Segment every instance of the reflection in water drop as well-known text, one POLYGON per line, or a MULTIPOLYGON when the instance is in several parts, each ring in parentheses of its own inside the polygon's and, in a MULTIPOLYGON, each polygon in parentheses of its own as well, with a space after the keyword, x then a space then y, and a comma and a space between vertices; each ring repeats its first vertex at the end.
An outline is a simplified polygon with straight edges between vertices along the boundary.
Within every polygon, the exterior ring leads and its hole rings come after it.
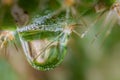
POLYGON ((27 40, 23 37, 25 36, 20 36, 21 41, 22 45, 23 48, 26 56, 30 64, 35 68, 39 70, 49 70, 54 68, 60 64, 63 60, 64 57, 66 53, 66 47, 67 43, 68 39, 67 41, 68 34, 62 33, 60 34, 56 37, 55 38, 51 38, 47 39, 49 38, 41 39, 40 38, 36 39, 36 38, 32 40, 27 40))

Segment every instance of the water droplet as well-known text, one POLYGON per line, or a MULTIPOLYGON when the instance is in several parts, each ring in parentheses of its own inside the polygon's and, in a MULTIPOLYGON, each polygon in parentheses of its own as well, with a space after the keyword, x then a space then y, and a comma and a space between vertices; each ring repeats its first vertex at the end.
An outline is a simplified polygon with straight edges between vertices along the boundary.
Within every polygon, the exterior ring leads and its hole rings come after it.
POLYGON ((20 38, 22 45, 25 55, 27 58, 27 59, 31 65, 35 68, 39 70, 49 70, 54 68, 60 64, 63 60, 64 56, 65 58, 67 41, 68 34, 66 34, 62 32, 52 32, 48 33, 45 31, 43 31, 43 33, 36 34, 38 32, 34 32, 35 31, 37 30, 33 30, 33 31, 31 31, 28 33, 20 32, 20 38), (42 35, 42 37, 44 32, 45 35, 45 32, 48 36, 44 38, 39 37, 42 35), (53 35, 52 37, 49 35, 53 35), (35 33, 34 35, 33 32, 35 33), (28 35, 29 34, 31 35, 28 35))

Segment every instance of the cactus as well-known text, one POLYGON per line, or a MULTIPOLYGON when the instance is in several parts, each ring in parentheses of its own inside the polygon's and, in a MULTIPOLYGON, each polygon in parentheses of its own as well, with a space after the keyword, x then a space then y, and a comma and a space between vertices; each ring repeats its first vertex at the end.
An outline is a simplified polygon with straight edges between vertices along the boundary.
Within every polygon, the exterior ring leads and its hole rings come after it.
MULTIPOLYGON (((20 0, 16 1, 12 0, 2 0, 0 4, 0 42, 0 46, 1 48, 6 47, 12 41, 15 45, 17 50, 17 44, 19 44, 20 43, 26 57, 29 63, 35 68, 39 70, 49 70, 54 68, 60 64, 63 60, 66 55, 67 52, 69 52, 69 46, 71 49, 73 54, 71 55, 76 55, 73 53, 79 53, 80 56, 80 52, 83 57, 83 58, 79 60, 82 60, 86 62, 80 64, 85 66, 87 59, 87 58, 84 53, 88 54, 89 53, 94 53, 90 55, 95 55, 98 53, 99 55, 105 52, 104 49, 106 49, 106 50, 111 48, 111 46, 115 44, 116 41, 119 41, 119 38, 114 36, 114 35, 118 35, 117 30, 115 26, 119 26, 120 12, 120 4, 119 0, 20 0), (111 39, 114 42, 114 43, 111 43, 111 39), (113 34, 109 33, 113 32, 113 34), (102 45, 102 50, 101 48, 102 45)), ((88 58, 88 63, 92 62, 92 58, 98 60, 94 57, 92 56, 88 58)), ((80 71, 84 68, 82 67, 81 67, 80 71)), ((75 64, 79 64, 78 62, 75 64)))

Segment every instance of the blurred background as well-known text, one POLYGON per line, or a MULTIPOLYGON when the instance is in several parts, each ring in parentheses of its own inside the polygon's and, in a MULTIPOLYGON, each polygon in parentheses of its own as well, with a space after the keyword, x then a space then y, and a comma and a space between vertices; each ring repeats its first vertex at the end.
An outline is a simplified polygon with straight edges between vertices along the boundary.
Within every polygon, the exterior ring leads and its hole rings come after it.
MULTIPOLYGON (((39 71, 35 69, 28 63, 23 51, 22 47, 21 47, 19 42, 17 46, 20 50, 18 52, 15 47, 11 44, 7 45, 7 51, 5 47, 0 50, 0 80, 120 80, 120 27, 119 22, 120 20, 118 19, 119 15, 119 6, 118 4, 116 8, 114 5, 116 2, 116 0, 63 0, 0 0, 0 33, 2 33, 2 31, 14 31, 16 30, 16 26, 21 27, 30 23, 31 22, 33 17, 37 15, 45 15, 49 13, 49 12, 53 12, 62 7, 67 9, 66 7, 72 8, 71 9, 71 13, 72 19, 75 19, 78 23, 80 22, 84 23, 84 26, 81 26, 79 32, 80 33, 87 31, 87 32, 84 38, 79 38, 76 34, 72 34, 67 46, 68 47, 67 51, 67 55, 66 55, 62 64, 56 68, 52 70, 48 71, 39 71), (114 9, 118 10, 117 14, 113 14, 116 13, 114 9), (114 13, 111 15, 111 13, 109 17, 109 15, 110 11, 114 13), (100 34, 96 37, 97 32, 98 33, 100 34)), ((60 17, 59 15, 58 18, 60 17)))

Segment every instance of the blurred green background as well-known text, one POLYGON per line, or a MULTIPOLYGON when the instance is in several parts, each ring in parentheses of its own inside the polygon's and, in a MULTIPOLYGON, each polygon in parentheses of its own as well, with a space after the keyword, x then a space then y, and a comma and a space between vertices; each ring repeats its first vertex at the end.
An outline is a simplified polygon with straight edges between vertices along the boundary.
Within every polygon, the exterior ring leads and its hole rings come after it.
MULTIPOLYGON (((48 71, 39 71, 34 69, 29 65, 24 56, 24 53, 19 44, 18 47, 20 48, 20 52, 17 52, 15 48, 13 48, 11 43, 8 47, 7 54, 4 54, 3 48, 0 52, 0 80, 120 80, 120 27, 119 22, 120 20, 115 18, 116 21, 112 24, 113 17, 109 16, 107 17, 112 18, 112 19, 107 19, 109 20, 105 22, 106 17, 109 13, 111 7, 116 0, 73 0, 74 1, 75 3, 69 7, 73 7, 71 13, 73 17, 72 19, 74 19, 79 23, 83 22, 84 19, 86 26, 87 27, 80 27, 79 33, 89 30, 85 37, 83 38, 78 37, 75 33, 72 34, 67 46, 68 46, 67 53, 67 54, 62 64, 56 68, 52 70, 48 71), (111 29, 110 33, 107 37, 105 32, 110 31, 109 26, 113 25, 111 29), (95 36, 100 30, 100 33, 98 37, 93 41, 95 37, 95 36), (102 16, 98 17, 105 9, 106 11, 102 16), (78 16, 82 16, 79 19, 78 16), (97 20, 95 24, 94 21, 97 20), (95 7, 97 7, 97 11, 96 9, 95 7), (102 25, 105 24, 105 26, 102 25)), ((29 24, 32 20, 33 17, 39 15, 45 15, 49 13, 47 12, 51 12, 55 11, 64 5, 68 5, 63 1, 68 1, 66 2, 73 1, 71 0, 0 0, 0 31, 9 30, 16 30, 16 26, 20 25, 23 26, 29 24), (19 16, 26 15, 26 11, 29 17, 29 21, 25 21, 23 25, 19 18, 17 23, 16 18, 11 14, 11 10, 12 10, 14 4, 17 4, 22 9, 24 13, 19 14, 19 16)), ((58 18, 60 17, 62 16, 58 16, 58 18)))

